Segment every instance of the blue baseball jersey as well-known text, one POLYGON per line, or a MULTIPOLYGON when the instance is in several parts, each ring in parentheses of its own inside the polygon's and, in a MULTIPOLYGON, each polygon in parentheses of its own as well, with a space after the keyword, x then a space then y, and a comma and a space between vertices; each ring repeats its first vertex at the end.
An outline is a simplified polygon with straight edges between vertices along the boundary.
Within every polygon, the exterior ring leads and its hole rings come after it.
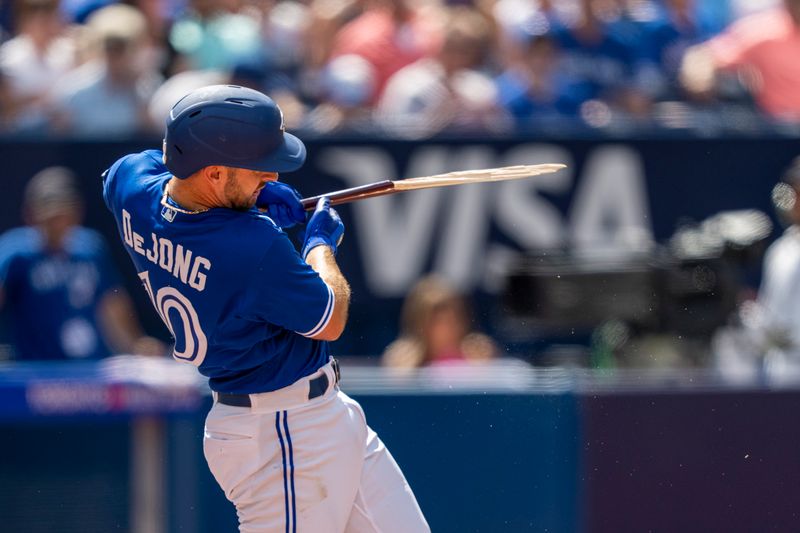
POLYGON ((116 220, 121 239, 155 308, 175 338, 174 358, 195 365, 208 379, 212 389, 220 392, 253 393, 276 390, 314 372, 329 361, 329 343, 309 338, 324 330, 332 315, 334 304, 333 292, 310 266, 303 261, 286 234, 265 215, 254 209, 244 212, 221 208, 190 214, 181 211, 163 195, 171 175, 163 163, 161 151, 151 150, 123 157, 108 170, 104 179, 104 199, 116 220))
POLYGON ((12 331, 17 359, 24 360, 96 359, 110 355, 98 321, 98 308, 103 296, 118 285, 116 273, 113 268, 104 242, 99 234, 86 228, 76 227, 66 237, 61 250, 47 250, 41 231, 33 227, 23 227, 10 230, 0 236, 0 281, 12 321, 12 331))
POLYGON ((562 60, 560 66, 560 71, 576 83, 582 84, 581 92, 587 94, 589 98, 602 98, 621 89, 626 89, 631 82, 634 72, 636 48, 636 41, 632 37, 624 24, 608 24, 604 26, 601 38, 595 42, 586 42, 580 39, 573 28, 563 25, 556 25, 551 34, 561 49, 562 60))

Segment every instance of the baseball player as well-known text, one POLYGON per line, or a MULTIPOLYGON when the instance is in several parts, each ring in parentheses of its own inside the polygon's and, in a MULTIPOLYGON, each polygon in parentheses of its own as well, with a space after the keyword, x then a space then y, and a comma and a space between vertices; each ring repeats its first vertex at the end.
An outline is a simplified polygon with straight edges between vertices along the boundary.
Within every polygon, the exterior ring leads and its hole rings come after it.
POLYGON ((281 229, 306 220, 297 191, 278 181, 278 172, 293 172, 303 164, 306 152, 302 141, 284 131, 282 112, 270 98, 254 90, 221 84, 195 90, 177 102, 168 115, 163 151, 151 150, 122 157, 104 175, 104 200, 114 216, 123 242, 156 309, 175 338, 174 358, 194 365, 208 378, 215 402, 206 420, 204 450, 210 469, 227 496, 236 506, 241 532, 416 532, 429 530, 413 494, 392 456, 366 422, 361 407, 338 389, 338 368, 330 355, 328 342, 339 337, 346 324, 350 289, 334 258, 345 228, 326 198, 321 199, 306 226, 302 250, 299 254, 281 229))
POLYGON ((49 167, 36 174, 26 185, 23 203, 25 226, 11 229, 0 235, 0 308, 8 306, 16 358, 22 361, 100 359, 115 353, 133 353, 159 355, 166 353, 166 347, 155 339, 143 335, 128 295, 120 285, 104 240, 98 233, 80 225, 83 214, 83 204, 75 175, 65 167, 49 167))

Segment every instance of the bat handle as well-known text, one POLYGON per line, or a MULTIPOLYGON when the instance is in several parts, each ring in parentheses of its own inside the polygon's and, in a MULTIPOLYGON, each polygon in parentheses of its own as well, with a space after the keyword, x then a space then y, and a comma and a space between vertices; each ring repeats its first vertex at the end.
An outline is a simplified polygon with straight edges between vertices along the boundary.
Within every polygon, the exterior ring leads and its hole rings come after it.
POLYGON ((337 205, 350 202, 357 199, 365 198, 382 195, 394 188, 394 183, 390 180, 385 180, 368 184, 302 199, 301 204, 306 211, 314 210, 319 199, 326 195, 331 201, 331 205, 337 205))

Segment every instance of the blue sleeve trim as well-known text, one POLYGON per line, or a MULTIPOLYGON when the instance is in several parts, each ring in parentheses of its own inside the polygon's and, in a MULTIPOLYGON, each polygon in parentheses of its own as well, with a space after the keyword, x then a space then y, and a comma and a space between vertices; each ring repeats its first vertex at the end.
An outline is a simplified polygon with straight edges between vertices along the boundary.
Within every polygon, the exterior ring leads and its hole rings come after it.
POLYGON ((308 337, 313 337, 326 328, 332 316, 335 305, 335 298, 332 289, 326 283, 326 287, 328 291, 328 301, 324 312, 320 320, 314 328, 304 333, 299 333, 303 336, 308 337))

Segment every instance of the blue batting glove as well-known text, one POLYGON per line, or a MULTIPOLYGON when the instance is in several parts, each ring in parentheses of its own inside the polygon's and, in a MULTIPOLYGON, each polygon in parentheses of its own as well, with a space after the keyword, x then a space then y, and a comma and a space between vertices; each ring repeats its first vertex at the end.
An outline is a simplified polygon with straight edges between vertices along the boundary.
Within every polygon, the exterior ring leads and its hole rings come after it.
POLYGON ((285 183, 274 181, 267 182, 259 194, 256 201, 256 206, 266 211, 266 214, 274 221, 276 225, 282 228, 288 228, 305 221, 305 211, 302 206, 300 194, 293 188, 285 183))
POLYGON ((344 231, 344 225, 336 211, 330 207, 330 200, 327 196, 319 199, 315 210, 308 222, 306 228, 302 253, 302 257, 305 259, 310 251, 315 247, 321 245, 329 246, 334 254, 336 254, 337 248, 343 239, 344 231))

